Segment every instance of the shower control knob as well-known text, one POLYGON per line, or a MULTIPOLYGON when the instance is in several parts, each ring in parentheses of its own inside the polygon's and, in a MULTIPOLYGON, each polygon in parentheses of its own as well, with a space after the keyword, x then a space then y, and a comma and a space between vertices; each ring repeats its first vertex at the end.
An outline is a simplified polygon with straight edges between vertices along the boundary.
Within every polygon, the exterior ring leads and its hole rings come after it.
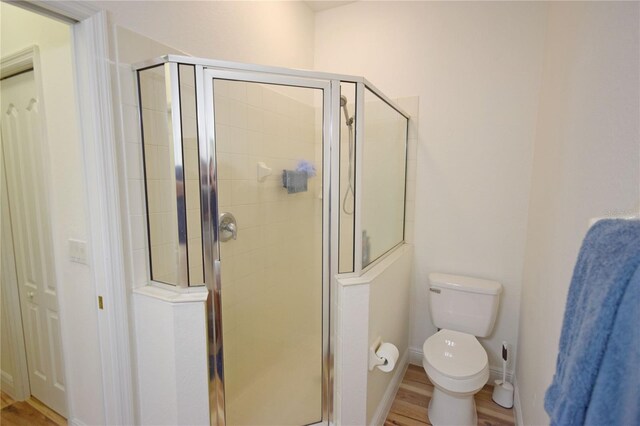
POLYGON ((235 217, 229 212, 225 212, 220 215, 219 220, 219 238, 221 242, 226 242, 231 239, 236 240, 237 238, 237 225, 235 217))
POLYGON ((230 233, 231 233, 232 239, 236 240, 237 238, 237 232, 236 225, 233 223, 229 223, 225 226, 224 230, 230 233))

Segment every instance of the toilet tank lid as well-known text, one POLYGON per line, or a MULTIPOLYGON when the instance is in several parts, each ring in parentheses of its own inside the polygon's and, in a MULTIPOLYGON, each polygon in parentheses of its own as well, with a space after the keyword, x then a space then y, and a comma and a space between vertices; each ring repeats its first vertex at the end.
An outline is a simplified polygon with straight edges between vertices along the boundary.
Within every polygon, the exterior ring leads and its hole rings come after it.
POLYGON ((453 290, 495 295, 501 293, 502 289, 502 286, 499 282, 495 281, 472 277, 439 273, 431 273, 429 276, 431 286, 453 289, 453 290))

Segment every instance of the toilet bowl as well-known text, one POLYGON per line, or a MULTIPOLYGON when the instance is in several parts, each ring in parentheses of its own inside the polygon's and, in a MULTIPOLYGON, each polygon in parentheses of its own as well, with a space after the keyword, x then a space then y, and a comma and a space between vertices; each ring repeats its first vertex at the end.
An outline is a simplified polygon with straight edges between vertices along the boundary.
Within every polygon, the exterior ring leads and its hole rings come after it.
POLYGON ((434 387, 433 395, 429 403, 428 416, 431 423, 436 426, 444 425, 469 426, 478 424, 474 396, 487 382, 489 378, 488 355, 475 337, 489 337, 493 329, 497 315, 502 285, 495 281, 473 277, 438 273, 430 273, 429 278, 429 312, 433 323, 440 331, 427 339, 423 345, 423 366, 434 387))
POLYGON ((436 426, 445 425, 477 425, 477 417, 474 396, 487 382, 489 378, 488 358, 484 349, 473 335, 451 330, 443 329, 427 339, 423 345, 423 366, 434 387, 433 395, 428 408, 428 416, 431 423, 436 426))

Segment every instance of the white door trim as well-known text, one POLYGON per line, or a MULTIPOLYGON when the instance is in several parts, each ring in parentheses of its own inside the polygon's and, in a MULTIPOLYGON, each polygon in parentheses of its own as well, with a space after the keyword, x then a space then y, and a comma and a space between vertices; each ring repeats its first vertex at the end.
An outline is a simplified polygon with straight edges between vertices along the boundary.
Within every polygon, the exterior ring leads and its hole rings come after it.
MULTIPOLYGON (((34 68, 34 76, 36 67, 40 70, 38 50, 37 46, 31 46, 12 54, 0 57, 0 78, 3 79, 34 68)), ((39 75, 36 75, 36 89, 40 97, 41 94, 41 80, 39 75)))
MULTIPOLYGON (((90 247, 89 258, 96 295, 103 298, 105 308, 97 311, 103 384, 105 425, 128 425, 135 424, 131 353, 129 335, 129 310, 125 276, 118 182, 119 177, 113 121, 107 19, 106 12, 87 1, 59 1, 25 0, 17 4, 68 22, 73 22, 73 50, 75 62, 76 84, 84 169, 85 175, 90 247)), ((75 423, 73 400, 69 402, 69 419, 71 424, 75 423)), ((68 372, 74 366, 65 366, 68 372)))

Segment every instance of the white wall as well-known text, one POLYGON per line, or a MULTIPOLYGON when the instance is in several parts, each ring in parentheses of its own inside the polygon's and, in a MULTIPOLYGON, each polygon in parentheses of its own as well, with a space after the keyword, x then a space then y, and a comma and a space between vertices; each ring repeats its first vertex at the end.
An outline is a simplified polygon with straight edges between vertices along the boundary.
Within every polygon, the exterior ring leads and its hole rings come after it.
POLYGON ((113 23, 137 32, 159 42, 191 55, 200 57, 308 69, 313 68, 314 17, 310 8, 301 1, 245 1, 239 2, 209 1, 99 1, 94 3, 110 12, 113 23))
POLYGON ((483 342, 489 352, 491 367, 500 367, 497 354, 502 339, 515 344, 518 332, 518 314, 525 239, 533 139, 535 132, 546 14, 546 5, 528 3, 382 2, 357 2, 316 14, 315 69, 363 75, 390 97, 420 96, 417 159, 415 218, 415 267, 411 346, 420 351, 425 339, 436 330, 429 319, 425 287, 428 273, 437 271, 472 275, 498 280, 504 285, 502 304, 493 336, 483 342))
POLYGON ((97 324, 96 301, 90 267, 68 261, 68 238, 87 240, 85 190, 74 88, 74 76, 70 29, 67 25, 1 2, 0 6, 2 34, 0 48, 3 56, 36 44, 40 49, 46 133, 48 168, 44 173, 48 177, 47 188, 50 192, 51 219, 62 331, 65 359, 70 420, 78 420, 88 424, 99 424, 104 420, 101 369, 97 324))
POLYGON ((589 218, 637 213, 640 200, 640 148, 638 138, 640 131, 640 60, 639 3, 553 3, 550 7, 544 69, 535 147, 529 220, 523 281, 517 375, 524 424, 548 424, 549 420, 543 408, 544 393, 551 381, 555 368, 558 345, 566 298, 573 268, 581 242, 587 230, 589 218))

